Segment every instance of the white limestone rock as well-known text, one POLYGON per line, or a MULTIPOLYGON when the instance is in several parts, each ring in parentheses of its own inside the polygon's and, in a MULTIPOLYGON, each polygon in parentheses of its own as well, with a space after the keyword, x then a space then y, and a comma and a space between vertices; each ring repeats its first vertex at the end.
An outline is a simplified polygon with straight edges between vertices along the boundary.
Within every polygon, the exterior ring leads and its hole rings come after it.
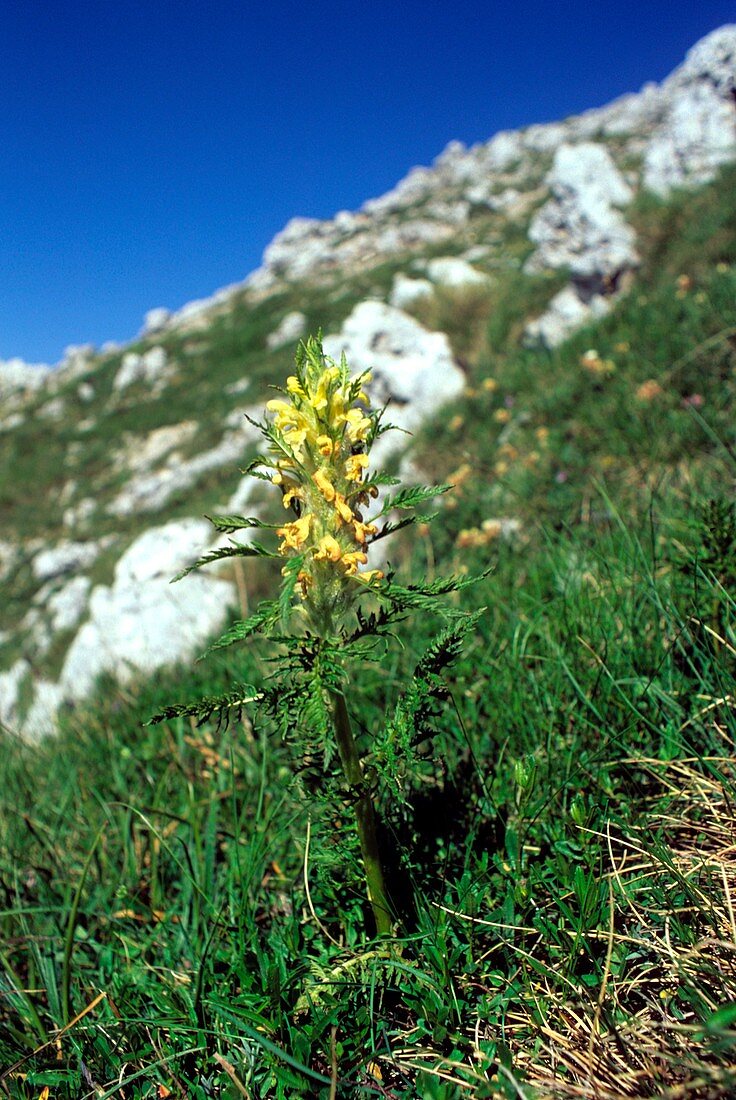
POLYGON ((36 413, 42 419, 53 421, 58 421, 64 418, 66 410, 66 403, 62 397, 57 397, 45 403, 36 413))
POLYGON ((610 299, 600 295, 593 295, 586 301, 579 295, 574 286, 570 285, 561 290, 551 301, 545 314, 527 325, 524 334, 524 342, 530 346, 541 344, 549 348, 558 346, 580 327, 605 315, 611 308, 610 299))
POLYGON ((268 350, 274 350, 288 344, 294 344, 306 333, 307 319, 301 311, 291 311, 285 315, 276 329, 265 339, 268 350))
POLYGON ((674 187, 699 185, 712 179, 720 166, 736 158, 736 102, 733 95, 736 84, 736 24, 717 29, 700 41, 688 52, 684 63, 661 85, 667 104, 664 120, 652 136, 645 153, 643 175, 644 186, 665 197, 674 187))
POLYGON ((53 371, 52 367, 46 364, 30 364, 17 357, 6 360, 0 360, 0 397, 4 398, 18 392, 32 392, 37 390, 47 382, 53 371))
POLYGON ((168 309, 164 307, 156 307, 147 311, 144 318, 144 323, 141 332, 141 337, 157 334, 165 330, 170 323, 172 318, 172 312, 168 309))
POLYGON ((470 286, 488 287, 490 282, 489 277, 480 272, 465 260, 457 257, 440 257, 427 262, 426 270, 430 280, 434 283, 446 288, 455 289, 470 286))
POLYGON ((427 279, 409 277, 401 273, 397 273, 394 278, 389 298, 389 303, 396 308, 404 310, 410 308, 418 302, 431 297, 434 293, 434 285, 427 279))
POLYGON ((44 679, 34 680, 32 701, 20 724, 20 732, 26 740, 35 741, 47 736, 51 736, 57 731, 58 713, 64 701, 63 692, 59 684, 44 679))
POLYGON ((96 586, 91 596, 88 620, 83 624, 67 653, 59 683, 64 699, 76 701, 88 696, 100 674, 110 673, 123 683, 138 674, 147 675, 164 666, 191 659, 199 654, 210 637, 222 629, 235 596, 234 585, 202 571, 191 575, 181 584, 169 584, 172 576, 198 558, 212 542, 212 528, 205 520, 186 519, 148 530, 133 543, 117 564, 114 581, 110 587, 96 586))
POLYGON ((149 469, 171 451, 189 441, 196 433, 199 427, 197 421, 189 420, 170 425, 165 425, 144 434, 127 433, 123 438, 123 445, 113 456, 112 460, 115 468, 125 469, 134 474, 149 469))
POLYGON ((46 603, 46 609, 50 616, 50 623, 51 629, 55 634, 71 630, 76 626, 86 611, 88 603, 88 598, 92 585, 90 579, 82 574, 72 578, 64 585, 50 596, 46 603))
POLYGON ((43 550, 35 556, 32 562, 32 572, 37 580, 43 581, 82 569, 88 568, 98 557, 100 550, 100 544, 95 542, 64 541, 53 547, 43 550))
MULTIPOLYGON (((379 405, 390 401, 388 419, 408 433, 417 429, 425 419, 461 392, 464 386, 464 376, 454 360, 445 333, 430 332, 407 314, 392 306, 376 300, 367 300, 357 305, 345 321, 339 335, 328 336, 323 343, 326 354, 339 361, 343 351, 353 372, 372 370, 370 389, 372 400, 379 405)), ((401 433, 395 432, 380 437, 374 448, 379 463, 389 452, 406 446, 401 433)))
POLYGON ((169 360, 165 349, 160 346, 154 346, 143 353, 129 352, 124 355, 120 366, 113 381, 113 391, 118 393, 137 383, 158 387, 168 379, 173 371, 173 365, 169 360))
POLYGON ((163 508, 174 495, 190 487, 206 472, 229 465, 235 470, 249 446, 261 440, 261 433, 246 420, 240 411, 236 411, 236 417, 231 427, 217 446, 189 459, 182 459, 176 451, 169 453, 165 467, 150 471, 146 469, 131 478, 106 509, 111 515, 126 516, 142 512, 154 512, 163 508))
POLYGON ((594 143, 582 143, 578 145, 563 144, 557 151, 552 169, 546 179, 553 195, 536 215, 530 227, 529 236, 538 249, 525 264, 525 271, 533 273, 548 269, 569 268, 573 280, 600 280, 617 278, 623 271, 634 268, 640 260, 635 248, 635 235, 616 207, 629 203, 633 197, 632 191, 615 165, 607 147, 594 143))

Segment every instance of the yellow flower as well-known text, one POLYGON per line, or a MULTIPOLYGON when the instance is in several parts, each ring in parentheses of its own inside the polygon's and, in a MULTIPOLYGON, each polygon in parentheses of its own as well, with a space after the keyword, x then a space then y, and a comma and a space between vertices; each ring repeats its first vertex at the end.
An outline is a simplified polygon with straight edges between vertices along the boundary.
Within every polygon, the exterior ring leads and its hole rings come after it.
POLYGON ((377 533, 377 529, 376 525, 371 523, 365 524, 357 520, 353 520, 353 527, 356 541, 362 544, 364 544, 369 536, 375 535, 377 533))
POLYGON ((511 418, 511 414, 508 408, 500 408, 495 411, 493 418, 497 423, 505 424, 509 422, 511 418))
POLYGON ((297 500, 304 501, 304 496, 303 491, 297 483, 293 482, 284 482, 284 486, 288 486, 283 494, 282 502, 284 507, 288 508, 293 500, 297 500))
POLYGON ((353 520, 353 512, 347 504, 343 495, 336 492, 334 502, 335 509, 340 520, 346 523, 351 523, 353 520))
POLYGON ((321 455, 328 458, 332 457, 334 446, 331 439, 328 435, 322 434, 317 437, 315 442, 317 449, 321 455))
POLYGON ((312 476, 314 482, 322 496, 329 502, 335 499, 336 492, 334 486, 330 481, 324 469, 318 469, 312 476))
POLYGON ((342 556, 342 564, 347 575, 355 575, 358 571, 358 564, 365 564, 367 561, 367 556, 363 551, 348 552, 342 556))
POLYGON ((364 441, 371 427, 371 419, 358 409, 348 409, 347 411, 339 414, 336 418, 336 423, 344 423, 346 432, 348 439, 352 442, 364 441))
POLYGON ((336 539, 330 535, 326 535, 321 538, 314 556, 315 561, 327 561, 338 562, 342 556, 342 551, 340 546, 336 539))
POLYGON ((286 388, 288 392, 296 396, 303 397, 307 396, 301 384, 296 376, 288 376, 286 384, 286 388))
POLYGON ((283 527, 277 530, 277 535, 283 540, 279 548, 279 552, 283 554, 288 549, 300 549, 308 537, 312 518, 311 514, 307 513, 306 515, 293 522, 287 524, 283 527))
MULTIPOLYGON (((330 390, 333 385, 339 378, 340 374, 340 369, 336 366, 326 368, 322 374, 318 383, 317 390, 311 401, 312 406, 316 412, 320 412, 327 408, 328 403, 330 399, 330 390)), ((341 404, 341 398, 336 393, 333 397, 338 397, 338 400, 341 404)))
POLYGON ((356 573, 356 579, 358 579, 369 584, 376 580, 383 579, 384 573, 378 569, 377 569, 356 573))
POLYGON ((345 474, 349 481, 361 482, 362 476, 363 470, 367 469, 370 461, 369 456, 365 453, 360 453, 355 455, 351 455, 345 462, 345 474))

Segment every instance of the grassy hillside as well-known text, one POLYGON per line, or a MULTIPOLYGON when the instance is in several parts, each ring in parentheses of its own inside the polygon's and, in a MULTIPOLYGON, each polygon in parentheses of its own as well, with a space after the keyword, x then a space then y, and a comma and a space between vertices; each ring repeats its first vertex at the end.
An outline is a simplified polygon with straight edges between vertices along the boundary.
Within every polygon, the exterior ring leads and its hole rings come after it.
MULTIPOLYGON (((552 281, 510 274, 487 296, 446 292, 421 319, 447 330, 468 371, 467 392, 412 444, 431 477, 456 483, 437 522, 391 548, 400 575, 494 568, 489 578, 463 593, 464 606, 488 608, 452 676, 451 699, 411 770, 388 778, 379 789, 383 842, 391 858, 401 951, 365 941, 365 903, 347 805, 314 806, 294 779, 290 754, 256 713, 228 732, 179 720, 152 729, 142 723, 165 704, 224 689, 234 679, 259 682, 268 671, 268 652, 250 646, 124 689, 108 683, 87 709, 68 716, 59 739, 32 748, 4 739, 0 759, 0 1090, 13 1097, 194 1097, 565 1097, 726 1097, 736 1090, 736 866, 733 843, 736 634, 736 170, 712 186, 667 204, 642 199, 633 213, 645 262, 634 287, 612 315, 551 353, 521 349, 520 330, 554 291, 552 281)), ((345 315, 361 286, 329 305, 314 291, 233 315, 213 331, 181 390, 175 419, 195 415, 198 373, 223 385, 253 371, 249 402, 287 367, 283 353, 254 363, 277 312, 299 304, 315 327, 345 315)), ((359 669, 351 705, 367 751, 433 628, 420 617, 407 623, 388 660, 359 669)), ((28 508, 29 486, 19 482, 12 523, 43 535, 56 520, 28 508)), ((256 565, 244 575, 249 598, 272 592, 277 578, 256 565)), ((212 506, 204 483, 180 506, 189 513, 212 506)), ((139 424, 140 407, 116 420, 118 432, 139 424)))

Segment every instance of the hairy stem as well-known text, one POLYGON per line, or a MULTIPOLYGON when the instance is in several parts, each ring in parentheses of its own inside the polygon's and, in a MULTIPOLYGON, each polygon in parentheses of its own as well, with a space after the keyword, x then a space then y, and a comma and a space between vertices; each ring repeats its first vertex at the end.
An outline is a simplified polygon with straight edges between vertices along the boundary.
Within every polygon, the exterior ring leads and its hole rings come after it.
POLYGON ((344 697, 342 694, 334 694, 335 727, 338 749, 345 777, 350 788, 356 796, 355 809, 357 827, 369 896, 375 920, 378 935, 391 935, 392 923, 377 839, 375 811, 370 793, 367 788, 344 697))

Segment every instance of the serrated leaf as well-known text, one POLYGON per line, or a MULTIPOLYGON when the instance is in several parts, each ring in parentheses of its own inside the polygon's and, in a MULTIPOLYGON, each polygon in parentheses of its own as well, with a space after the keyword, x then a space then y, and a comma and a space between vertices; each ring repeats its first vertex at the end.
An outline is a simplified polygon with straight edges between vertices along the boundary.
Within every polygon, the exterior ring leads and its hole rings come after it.
POLYGON ((239 689, 216 696, 207 696, 193 703, 171 705, 149 719, 145 724, 150 725, 181 717, 195 717, 198 726, 214 715, 218 715, 218 727, 229 720, 230 712, 236 710, 236 717, 239 717, 245 705, 261 700, 265 695, 249 685, 244 685, 239 689))
POLYGON ((258 543, 254 542, 247 544, 233 542, 230 546, 218 548, 207 553, 191 565, 180 572, 173 578, 171 583, 181 580, 193 571, 213 562, 231 557, 240 556, 251 557, 255 556, 278 557, 277 552, 270 550, 258 543))
POLYGON ((267 601, 251 616, 244 620, 238 620, 224 634, 208 647, 206 653, 227 647, 235 643, 246 639, 264 628, 268 628, 276 621, 278 613, 278 604, 274 601, 267 601))
POLYGON ((276 529, 281 525, 267 523, 262 521, 256 517, 244 517, 237 515, 206 515, 205 518, 208 519, 217 530, 224 533, 232 533, 239 530, 254 528, 259 528, 276 529))
POLYGON ((405 510, 414 509, 424 502, 449 491, 453 487, 449 484, 431 487, 417 486, 408 487, 400 491, 392 497, 387 498, 380 514, 382 515, 392 510, 405 510))

